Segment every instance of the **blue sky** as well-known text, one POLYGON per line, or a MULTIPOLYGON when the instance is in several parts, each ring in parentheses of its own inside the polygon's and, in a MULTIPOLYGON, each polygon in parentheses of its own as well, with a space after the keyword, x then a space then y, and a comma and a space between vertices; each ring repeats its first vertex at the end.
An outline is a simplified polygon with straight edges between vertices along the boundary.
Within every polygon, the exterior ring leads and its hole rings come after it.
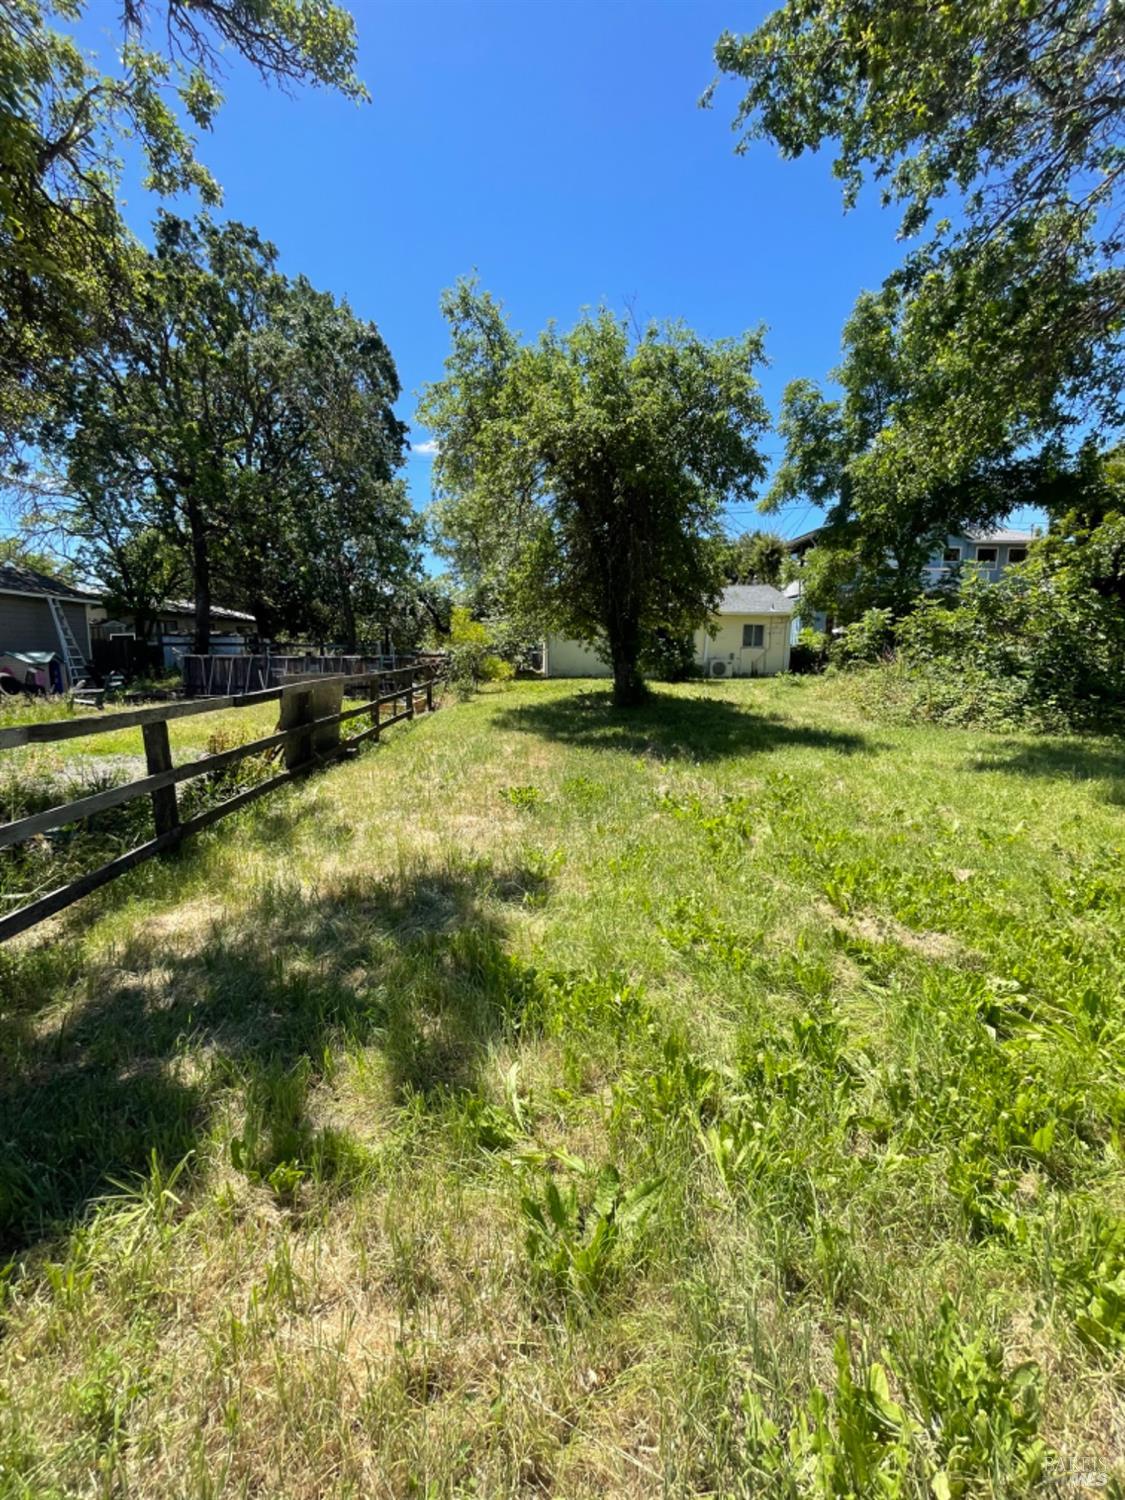
MULTIPOLYGON (((419 386, 440 375, 448 338, 437 304, 442 289, 471 271, 506 304, 514 326, 532 335, 551 317, 567 326, 583 308, 605 302, 642 320, 679 317, 706 336, 732 335, 763 322, 768 327, 764 393, 775 414, 783 385, 795 376, 823 377, 838 359, 840 329, 860 289, 877 286, 901 258, 894 213, 879 210, 874 192, 845 216, 827 155, 785 163, 768 144, 737 158, 730 123, 739 97, 735 84, 724 84, 709 111, 697 103, 714 74, 712 47, 722 29, 749 30, 771 7, 737 0, 580 0, 355 0, 361 72, 373 99, 363 107, 311 88, 286 96, 240 64, 228 69, 225 105, 199 152, 225 188, 224 214, 254 224, 279 246, 283 270, 303 272, 378 323, 396 358, 404 392, 400 413, 411 421, 419 386)), ((83 41, 110 56, 116 43, 117 0, 95 0, 82 28, 83 41)), ((407 474, 416 505, 429 499, 431 459, 415 452, 407 474)), ((790 536, 817 524, 817 511, 797 506, 768 523, 790 536)), ((155 206, 132 184, 126 213, 143 234, 155 206)), ((761 522, 753 507, 728 512, 732 531, 761 522)))

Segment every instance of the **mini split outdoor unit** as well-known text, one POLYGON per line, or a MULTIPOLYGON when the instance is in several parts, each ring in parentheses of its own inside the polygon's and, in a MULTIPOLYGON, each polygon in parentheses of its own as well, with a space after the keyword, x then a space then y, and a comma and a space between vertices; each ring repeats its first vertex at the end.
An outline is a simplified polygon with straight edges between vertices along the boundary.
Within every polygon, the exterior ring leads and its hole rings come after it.
POLYGON ((709 664, 710 676, 718 678, 733 675, 733 659, 713 658, 709 664))

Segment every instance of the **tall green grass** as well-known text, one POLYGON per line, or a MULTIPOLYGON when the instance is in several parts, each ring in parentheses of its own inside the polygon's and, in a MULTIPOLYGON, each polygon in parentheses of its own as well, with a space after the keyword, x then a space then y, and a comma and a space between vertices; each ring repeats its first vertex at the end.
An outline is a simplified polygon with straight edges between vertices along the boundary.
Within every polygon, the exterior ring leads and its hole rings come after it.
POLYGON ((404 729, 376 751, 240 815, 173 861, 140 870, 40 936, 0 953, 0 1219, 6 1255, 0 1349, 0 1494, 1027 1496, 1101 1474, 1122 1493, 1125 1254, 1121 1121, 1125 1116, 1125 867, 1121 747, 1110 740, 1003 737, 868 723, 830 680, 780 680, 663 690, 648 709, 616 715, 596 686, 539 683, 495 689, 404 729))

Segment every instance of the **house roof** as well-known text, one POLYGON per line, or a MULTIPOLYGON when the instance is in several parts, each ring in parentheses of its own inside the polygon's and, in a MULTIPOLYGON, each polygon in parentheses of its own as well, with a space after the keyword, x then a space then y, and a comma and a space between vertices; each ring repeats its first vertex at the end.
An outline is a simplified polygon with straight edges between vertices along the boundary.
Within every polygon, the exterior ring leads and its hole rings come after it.
POLYGON ((767 585, 736 585, 724 589, 717 612, 721 615, 760 614, 772 613, 790 615, 793 609, 792 601, 774 587, 767 585))
MULTIPOLYGON (((254 623, 256 618, 253 614, 217 605, 212 605, 209 612, 213 618, 223 618, 254 623)), ((193 601, 183 600, 166 600, 159 607, 159 612, 168 612, 181 614, 194 615, 195 605, 193 601)))
POLYGON ((817 527, 806 532, 790 538, 785 539, 785 547, 791 553, 804 550, 814 543, 824 529, 823 527, 817 527))
POLYGON ((989 530, 981 529, 968 529, 966 535, 977 544, 998 544, 1025 545, 1036 539, 1036 532, 1025 530, 998 528, 989 530))
POLYGON ((14 563, 1 563, 0 568, 0 592, 16 593, 40 596, 51 596, 83 602, 96 602, 96 596, 87 591, 77 589, 57 578, 14 563))

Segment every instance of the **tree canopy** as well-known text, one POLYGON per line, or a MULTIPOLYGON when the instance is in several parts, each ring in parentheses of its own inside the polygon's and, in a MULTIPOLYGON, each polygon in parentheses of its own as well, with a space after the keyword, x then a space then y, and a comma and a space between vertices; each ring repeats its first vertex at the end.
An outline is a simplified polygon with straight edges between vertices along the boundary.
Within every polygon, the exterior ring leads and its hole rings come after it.
POLYGON ((37 515, 82 545, 87 565, 143 618, 181 577, 196 599, 195 650, 208 650, 211 602, 218 583, 225 602, 253 612, 263 633, 312 628, 355 647, 359 633, 390 608, 394 591, 417 575, 421 528, 394 473, 402 462, 406 431, 392 410, 400 388, 393 360, 377 328, 301 278, 291 281, 276 271, 276 250, 244 225, 161 215, 151 256, 136 252, 132 297, 111 335, 78 355, 36 440, 49 471, 25 481, 37 495, 37 515))
POLYGON ((521 615, 603 647, 613 667, 615 701, 624 707, 644 696, 639 658, 656 630, 683 632, 705 624, 721 583, 716 544, 721 503, 728 496, 751 496, 765 469, 757 441, 769 422, 753 371, 763 357, 760 331, 735 340, 704 341, 681 325, 650 326, 637 337, 607 310, 584 316, 567 334, 550 327, 532 344, 520 343, 493 297, 464 281, 442 299, 453 341, 444 379, 425 389, 419 414, 440 443, 435 468, 439 543, 460 577, 489 584, 521 615))
POLYGON ((767 584, 776 587, 781 584, 788 555, 784 540, 777 534, 756 529, 746 531, 723 545, 721 566, 724 579, 731 584, 767 584))
POLYGON ((903 610, 922 587, 922 567, 945 534, 996 524, 1015 509, 1051 504, 1070 480, 1071 468, 1059 439, 1046 440, 1059 426, 1056 385, 1049 377, 1038 392, 1017 377, 1008 386, 1002 309, 995 306, 992 325, 978 330, 978 341, 967 351, 935 329, 932 300, 905 295, 893 284, 879 293, 862 293, 844 330, 842 363, 832 374, 843 393, 829 398, 814 381, 800 379, 785 387, 778 423, 785 453, 762 507, 769 512, 800 499, 813 502, 827 513, 821 554, 805 572, 804 605, 836 614, 845 595, 849 614, 877 604, 903 610), (986 399, 974 400, 972 364, 992 347, 994 380, 986 399))
MULTIPOLYGON (((720 69, 749 85, 735 119, 740 151, 767 137, 790 158, 832 142, 846 203, 852 205, 868 173, 881 184, 884 202, 902 205, 902 236, 932 231, 884 287, 885 324, 897 345, 893 421, 877 438, 878 461, 909 474, 921 463, 931 493, 972 482, 974 470, 1037 442, 1052 441, 1079 419, 1119 422, 1122 380, 1120 334, 1125 306, 1122 215, 1125 16, 1110 0, 977 0, 926 8, 899 0, 873 7, 858 0, 788 0, 750 35, 722 35, 715 50, 720 69)), ((869 317, 878 299, 857 306, 856 317, 869 317)))
POLYGON ((125 135, 137 140, 148 167, 145 186, 162 195, 196 191, 207 204, 219 202, 219 186, 197 157, 192 130, 210 129, 220 103, 220 53, 236 53, 283 86, 303 82, 336 88, 352 99, 367 97, 354 71, 356 46, 352 17, 328 0, 123 0, 119 70, 108 74, 95 67, 77 41, 55 23, 72 24, 87 10, 83 0, 0 0, 0 434, 17 434, 57 366, 110 327, 127 288, 133 262, 130 240, 117 211, 118 145, 125 135))
POLYGON ((788 0, 749 35, 722 34, 715 49, 719 68, 749 84, 735 119, 741 152, 762 136, 774 140, 790 158, 833 140, 837 152, 834 167, 849 205, 855 202, 867 169, 881 182, 884 202, 904 204, 903 233, 915 233, 950 194, 962 195, 972 233, 998 230, 1006 223, 1062 209, 1083 224, 1090 210, 1100 210, 1105 252, 1120 249, 1123 161, 1119 136, 1125 96, 1121 62, 1125 41, 1125 18, 1110 0, 961 0, 955 5, 921 7, 899 0, 874 6, 855 0, 788 0))

